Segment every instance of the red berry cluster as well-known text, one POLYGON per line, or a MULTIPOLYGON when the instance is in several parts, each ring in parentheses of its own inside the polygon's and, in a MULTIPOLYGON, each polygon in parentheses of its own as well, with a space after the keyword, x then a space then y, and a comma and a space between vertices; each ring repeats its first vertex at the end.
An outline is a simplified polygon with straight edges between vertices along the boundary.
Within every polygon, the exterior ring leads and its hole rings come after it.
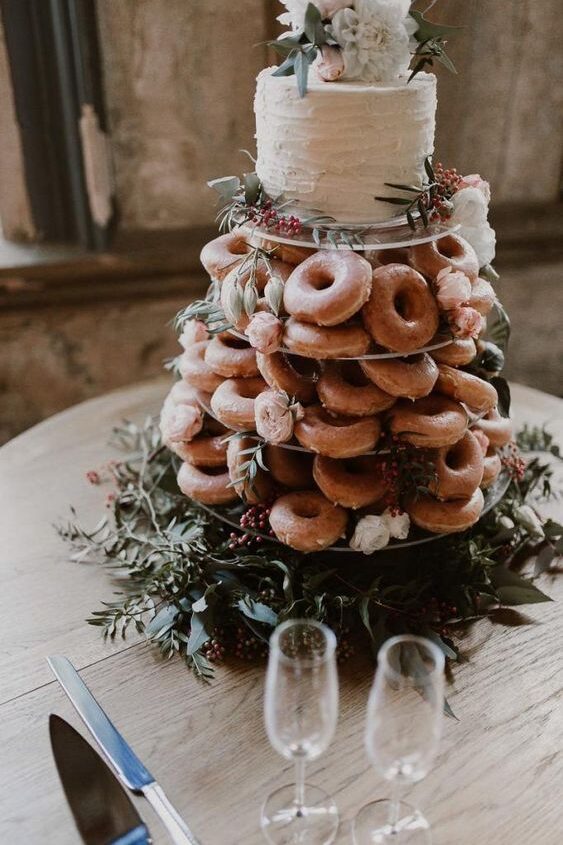
POLYGON ((458 612, 457 607, 444 601, 440 601, 437 597, 433 596, 425 606, 421 607, 419 613, 422 620, 439 633, 441 637, 448 636, 449 632, 446 623, 456 617, 458 612))
POLYGON ((235 632, 234 655, 240 659, 250 661, 266 657, 268 652, 268 648, 266 643, 252 634, 246 626, 241 625, 236 627, 235 632))
POLYGON ((291 236, 300 234, 302 229, 302 224, 300 220, 293 215, 280 215, 278 211, 274 208, 271 200, 266 200, 259 205, 252 206, 249 212, 248 217, 249 221, 253 222, 262 227, 283 234, 291 236))
POLYGON ((445 169, 441 163, 437 163, 434 168, 435 180, 437 185, 436 192, 432 201, 433 210, 443 219, 448 218, 451 214, 451 205, 450 200, 459 188, 462 178, 455 168, 445 169))
POLYGON ((260 545, 264 542, 264 538, 248 532, 249 528, 251 532, 258 531, 269 536, 275 536, 273 531, 270 527, 269 520, 272 502, 266 502, 250 506, 240 517, 240 527, 246 531, 240 535, 233 531, 229 536, 229 543, 228 548, 233 551, 238 547, 251 547, 253 544, 260 545))
POLYGON ((202 648, 202 652, 208 661, 214 663, 223 661, 225 657, 227 649, 226 650, 224 630, 219 628, 214 629, 212 638, 205 643, 202 648))
POLYGON ((350 639, 351 632, 349 627, 344 627, 339 630, 336 656, 339 663, 343 663, 355 654, 355 649, 350 639))
POLYGON ((95 470, 90 470, 86 472, 86 477, 89 482, 93 485, 99 485, 102 479, 99 472, 95 470))
POLYGON ((521 455, 517 445, 513 440, 508 447, 509 451, 509 455, 504 455, 501 459, 502 465, 509 473, 511 479, 515 481, 521 481, 524 476, 526 468, 526 461, 521 455))

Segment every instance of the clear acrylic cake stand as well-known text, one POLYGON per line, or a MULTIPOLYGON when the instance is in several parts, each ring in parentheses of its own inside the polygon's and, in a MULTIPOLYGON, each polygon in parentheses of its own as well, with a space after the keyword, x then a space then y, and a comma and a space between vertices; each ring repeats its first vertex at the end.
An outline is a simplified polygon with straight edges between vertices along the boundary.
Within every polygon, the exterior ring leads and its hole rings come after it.
MULTIPOLYGON (((327 223, 317 224, 320 241, 312 238, 313 227, 304 226, 300 234, 289 238, 256 225, 245 224, 241 227, 248 232, 251 242, 262 241, 314 249, 339 250, 352 250, 365 252, 406 248, 435 241, 459 230, 460 226, 449 226, 440 222, 432 223, 427 228, 417 227, 414 231, 409 225, 405 215, 382 223, 345 226, 327 223)), ((407 353, 379 352, 354 357, 334 358, 329 360, 354 361, 401 358, 410 357, 450 345, 455 339, 451 338, 407 353)), ((481 518, 500 502, 509 487, 510 475, 503 471, 497 479, 485 492, 485 503, 481 518)), ((242 503, 234 507, 219 510, 200 503, 200 507, 228 526, 241 530, 237 518, 245 507, 242 503)), ((405 541, 392 541, 382 552, 397 550, 437 541, 448 535, 440 534, 431 534, 417 530, 421 536, 405 541)), ((198 390, 198 401, 208 415, 216 419, 210 405, 210 395, 198 390)), ((283 545, 278 539, 254 530, 245 529, 245 533, 255 536, 274 544, 283 545)), ((312 454, 311 450, 296 444, 284 443, 277 446, 288 450, 312 454)), ((338 545, 324 550, 328 552, 359 554, 348 546, 338 545)), ((485 415, 473 415, 467 407, 468 425, 472 425, 485 415)), ((367 455, 386 455, 389 451, 381 449, 363 453, 367 455)), ((246 334, 230 329, 231 334, 246 341, 246 334)), ((279 351, 289 355, 300 355, 282 347, 279 351)), ((259 439, 255 432, 245 432, 250 438, 259 439)))

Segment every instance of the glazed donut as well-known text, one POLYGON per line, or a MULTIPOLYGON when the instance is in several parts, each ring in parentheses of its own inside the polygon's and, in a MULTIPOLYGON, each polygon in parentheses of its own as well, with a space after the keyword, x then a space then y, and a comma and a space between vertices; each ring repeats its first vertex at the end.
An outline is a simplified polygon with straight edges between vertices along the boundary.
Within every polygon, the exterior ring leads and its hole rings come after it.
POLYGON ((389 413, 390 421, 390 429, 393 434, 415 446, 422 447, 438 448, 455 444, 464 434, 467 427, 467 414, 460 404, 444 396, 432 394, 427 397, 412 402, 404 399, 399 400, 389 413))
POLYGON ((484 496, 479 486, 469 498, 442 502, 429 495, 420 495, 416 498, 410 496, 404 507, 414 524, 423 529, 433 533, 447 534, 465 531, 478 521, 484 506, 484 496))
POLYGON ((165 401, 170 401, 176 404, 182 404, 199 405, 199 392, 197 388, 190 386, 183 378, 176 381, 173 385, 165 401))
POLYGON ((483 456, 481 448, 477 440, 470 431, 466 431, 463 437, 456 443, 451 446, 443 447, 431 456, 435 466, 436 477, 428 484, 430 492, 437 498, 441 500, 466 499, 471 497, 476 488, 480 485, 483 473, 483 456))
POLYGON ((177 476, 177 482, 180 489, 186 496, 204 504, 217 505, 230 503, 237 499, 237 492, 230 486, 230 478, 225 466, 204 468, 194 466, 185 462, 181 466, 177 476))
POLYGON ((313 452, 335 458, 345 458, 358 456, 373 450, 381 434, 381 422, 377 416, 363 417, 332 416, 320 405, 306 407, 304 417, 295 424, 294 433, 300 444, 313 452))
POLYGON ((355 509, 371 505, 379 501, 385 496, 386 486, 381 469, 381 463, 376 456, 364 455, 350 459, 340 460, 318 455, 314 458, 313 475, 315 481, 321 491, 330 501, 343 507, 355 509))
POLYGON ((513 428, 511 420, 509 418, 501 416, 497 408, 494 408, 477 421, 474 427, 482 430, 489 440, 491 445, 497 447, 502 447, 508 444, 512 438, 513 434, 513 428))
POLYGON ((382 390, 366 377, 357 361, 344 361, 342 362, 327 362, 324 366, 322 373, 317 384, 317 392, 323 406, 333 413, 354 416, 370 416, 390 408, 395 402, 395 398, 382 390))
POLYGON ((247 378, 259 375, 256 359, 256 352, 246 341, 228 332, 224 332, 213 337, 210 341, 205 352, 205 361, 214 372, 226 378, 247 378))
POLYGON ((295 268, 286 283, 284 290, 284 307, 289 314, 300 320, 322 326, 333 326, 343 323, 359 311, 370 296, 372 270, 368 261, 352 251, 326 250, 317 252, 295 268))
POLYGON ((309 553, 326 549, 343 536, 346 530, 348 518, 346 510, 331 503, 319 491, 299 491, 284 495, 275 501, 270 514, 270 524, 277 538, 283 543, 299 551, 309 553))
POLYGON ((223 381, 223 377, 214 372, 205 360, 205 354, 210 341, 202 341, 191 345, 179 358, 179 371, 184 381, 190 386, 209 393, 213 392, 223 381))
POLYGON ((492 309, 496 299, 495 291, 490 283, 486 280, 479 277, 472 285, 472 289, 469 304, 472 307, 485 317, 492 309))
POLYGON ((317 377, 317 370, 315 365, 310 359, 288 356, 280 351, 270 354, 264 354, 257 351, 256 356, 257 367, 260 373, 270 387, 277 390, 284 391, 301 403, 310 403, 316 398, 315 382, 317 377))
POLYGON ((200 255, 200 261, 211 278, 221 281, 232 270, 233 266, 241 261, 244 256, 251 252, 251 247, 247 241, 247 237, 241 229, 236 229, 216 238, 204 246, 200 255))
POLYGON ((324 360, 335 358, 355 357, 363 355, 367 352, 370 345, 370 338, 366 331, 359 325, 347 324, 334 327, 322 327, 299 321, 291 317, 285 322, 284 337, 284 345, 291 352, 309 358, 324 360))
POLYGON ((421 398, 428 395, 432 390, 438 377, 438 367, 430 355, 426 353, 421 353, 404 359, 381 359, 365 360, 361 362, 361 367, 364 373, 382 390, 394 397, 404 397, 412 399, 421 398))
MULTIPOLYGON (((477 353, 476 342, 471 338, 466 339, 455 339, 448 345, 431 351, 430 354, 436 362, 446 364, 452 366, 464 366, 470 363, 475 357, 477 353)), ((449 338, 437 335, 431 343, 439 343, 449 338)))
POLYGON ((378 267, 394 263, 401 264, 408 264, 408 249, 404 248, 389 248, 391 249, 369 250, 364 252, 363 255, 374 269, 378 267))
POLYGON ((480 483, 481 489, 486 489, 492 485, 496 480, 501 472, 502 466, 501 458, 497 453, 494 447, 490 446, 484 459, 482 478, 480 483))
POLYGON ((437 392, 463 403, 473 411, 478 412, 487 412, 497 405, 498 395, 493 385, 476 376, 459 369, 443 364, 438 365, 439 373, 436 385, 437 392))
POLYGON ((293 244, 278 243, 273 241, 265 240, 261 240, 260 245, 263 249, 272 253, 277 258, 283 262, 295 266, 304 261, 317 251, 311 248, 303 247, 293 244))
POLYGON ((207 433, 197 435, 192 441, 175 444, 179 448, 174 448, 175 453, 183 460, 194 466, 201 467, 224 467, 226 462, 227 446, 225 438, 229 433, 225 428, 221 427, 223 432, 219 434, 211 434, 207 433))
POLYGON ((362 311, 363 322, 367 330, 377 343, 392 351, 408 353, 425 346, 436 333, 439 323, 439 316, 437 304, 424 277, 410 267, 400 264, 389 264, 373 271, 371 296, 362 311))
POLYGON ((478 278, 479 268, 479 262, 475 250, 465 239, 455 234, 448 234, 432 242, 417 245, 410 248, 409 263, 417 271, 430 279, 435 279, 441 270, 450 267, 454 270, 462 272, 473 282, 478 278))
POLYGON ((264 451, 265 462, 269 469, 273 479, 283 486, 292 489, 306 489, 313 486, 313 477, 312 473, 313 463, 313 454, 267 444, 264 451))
POLYGON ((257 445, 256 440, 246 437, 236 437, 229 440, 227 451, 227 464, 230 480, 238 496, 250 504, 267 501, 271 497, 273 490, 273 482, 269 474, 259 467, 256 475, 252 482, 244 477, 243 465, 249 458, 248 453, 242 454, 250 448, 257 445))
POLYGON ((260 297, 255 310, 269 310, 268 306, 262 295, 267 284, 273 276, 277 276, 284 282, 288 279, 294 268, 291 265, 272 259, 267 262, 260 260, 255 267, 248 265, 244 267, 236 267, 226 276, 221 287, 221 304, 226 316, 240 332, 244 332, 251 318, 242 307, 242 312, 236 319, 230 306, 232 296, 236 288, 243 291, 249 281, 253 276, 260 297))
POLYGON ((262 378, 256 377, 247 379, 228 379, 222 382, 211 397, 211 408, 216 418, 228 428, 237 431, 255 430, 254 401, 257 395, 265 389, 266 385, 262 378))

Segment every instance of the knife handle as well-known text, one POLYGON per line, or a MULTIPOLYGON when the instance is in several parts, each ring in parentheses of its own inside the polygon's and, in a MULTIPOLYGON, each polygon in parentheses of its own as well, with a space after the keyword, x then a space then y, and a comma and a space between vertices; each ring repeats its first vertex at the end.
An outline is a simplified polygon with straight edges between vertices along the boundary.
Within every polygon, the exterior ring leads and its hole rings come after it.
POLYGON ((199 841, 197 840, 175 808, 169 801, 161 787, 157 783, 153 783, 146 786, 142 789, 143 794, 149 802, 163 823, 175 845, 200 845, 199 841))

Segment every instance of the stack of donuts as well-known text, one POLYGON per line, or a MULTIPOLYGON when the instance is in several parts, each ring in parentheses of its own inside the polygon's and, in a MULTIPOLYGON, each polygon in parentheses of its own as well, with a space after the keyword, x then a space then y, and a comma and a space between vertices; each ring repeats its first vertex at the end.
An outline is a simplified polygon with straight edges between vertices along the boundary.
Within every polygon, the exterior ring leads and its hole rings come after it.
POLYGON ((183 459, 177 481, 184 495, 208 505, 226 505, 240 498, 249 503, 269 502, 270 525, 279 541, 305 553, 347 543, 361 516, 382 513, 386 506, 385 455, 390 443, 403 443, 435 468, 425 492, 400 498, 400 509, 407 513, 413 526, 437 534, 465 531, 479 519, 484 505, 483 490, 494 482, 501 469, 500 449, 512 439, 511 423, 497 411, 497 393, 492 384, 467 369, 478 353, 479 337, 495 298, 489 283, 479 278, 479 264, 472 246, 454 233, 409 248, 359 252, 337 249, 312 250, 301 246, 260 242, 258 260, 248 261, 256 244, 248 230, 237 229, 212 241, 203 248, 201 262, 220 289, 220 302, 233 328, 213 334, 213 326, 187 326, 181 339, 185 349, 179 360, 180 379, 164 402, 162 428, 164 442, 183 459), (299 410, 283 443, 277 437, 262 448, 261 464, 251 483, 241 472, 251 451, 258 444, 256 406, 265 391, 299 410), (463 273, 468 287, 467 308, 482 315, 482 325, 472 336, 455 336, 437 292, 437 278, 445 272, 463 273), (256 348, 248 340, 254 315, 271 311, 265 291, 273 277, 283 288, 276 324, 280 339, 273 349, 256 348), (244 293, 249 282, 256 288, 252 310, 231 308, 235 292, 244 293))

